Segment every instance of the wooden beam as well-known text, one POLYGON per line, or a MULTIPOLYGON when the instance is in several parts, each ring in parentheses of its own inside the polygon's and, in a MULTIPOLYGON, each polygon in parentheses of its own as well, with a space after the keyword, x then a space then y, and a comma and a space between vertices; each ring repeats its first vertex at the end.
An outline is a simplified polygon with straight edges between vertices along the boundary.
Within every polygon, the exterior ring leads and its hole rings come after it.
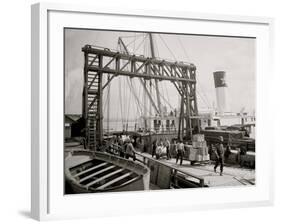
MULTIPOLYGON (((132 59, 139 62, 145 62, 148 58, 142 56, 126 54, 127 53, 121 53, 119 52, 102 49, 98 49, 93 47, 89 45, 87 45, 81 49, 83 50, 81 51, 86 52, 92 54, 98 54, 109 57, 114 57, 116 56, 120 58, 121 59, 128 60, 132 60, 132 59)), ((170 66, 176 64, 180 67, 189 68, 187 69, 195 68, 195 66, 194 64, 185 62, 186 63, 177 63, 174 61, 166 61, 165 59, 165 63, 170 66)), ((156 64, 162 64, 163 62, 163 60, 162 59, 152 58, 154 59, 149 58, 149 60, 151 60, 156 64)))
POLYGON ((94 173, 92 173, 92 174, 81 179, 80 178, 80 183, 97 175, 105 172, 106 171, 107 171, 116 167, 115 165, 111 165, 111 166, 105 168, 94 173))
POLYGON ((112 80, 115 76, 116 75, 112 75, 108 80, 103 86, 102 89, 104 89, 112 80))
POLYGON ((122 187, 123 186, 133 182, 138 179, 140 178, 140 176, 136 176, 136 177, 131 179, 124 183, 122 183, 122 187))
MULTIPOLYGON (((98 119, 97 125, 98 129, 97 131, 98 137, 98 144, 99 142, 100 146, 103 140, 103 87, 103 73, 104 72, 100 71, 98 73, 99 78, 98 89, 98 109, 97 107, 98 119)), ((101 55, 99 55, 99 67, 101 68, 103 64, 103 58, 105 58, 101 55)))
POLYGON ((89 65, 90 66, 92 66, 96 59, 97 59, 98 55, 95 55, 95 58, 94 56, 92 60, 89 65))
POLYGON ((81 175, 86 173, 90 171, 92 171, 96 169, 106 165, 107 164, 109 163, 104 162, 106 163, 102 163, 98 165, 92 167, 81 172, 74 175, 74 177, 76 177, 81 176, 81 175))
POLYGON ((115 171, 101 177, 87 184, 86 187, 89 187, 95 184, 95 183, 99 183, 98 182, 110 177, 121 172, 125 170, 126 169, 122 168, 120 169, 119 169, 115 171))
POLYGON ((101 190, 119 181, 133 174, 133 172, 128 172, 130 173, 127 173, 119 177, 112 180, 97 188, 97 190, 101 190))
POLYGON ((88 87, 88 91, 94 82, 98 74, 95 74, 95 75, 91 81, 88 87))
POLYGON ((110 61, 104 66, 102 67, 106 68, 115 60, 117 56, 113 56, 115 57, 112 57, 110 61))
POLYGON ((114 74, 118 73, 118 75, 122 75, 132 77, 132 78, 135 77, 147 79, 154 79, 171 81, 184 82, 191 82, 195 83, 196 81, 196 80, 184 78, 168 76, 150 75, 149 74, 137 73, 130 71, 125 71, 119 70, 121 71, 116 71, 115 69, 105 68, 100 68, 97 66, 91 66, 87 69, 89 69, 89 71, 100 72, 105 73, 114 74))

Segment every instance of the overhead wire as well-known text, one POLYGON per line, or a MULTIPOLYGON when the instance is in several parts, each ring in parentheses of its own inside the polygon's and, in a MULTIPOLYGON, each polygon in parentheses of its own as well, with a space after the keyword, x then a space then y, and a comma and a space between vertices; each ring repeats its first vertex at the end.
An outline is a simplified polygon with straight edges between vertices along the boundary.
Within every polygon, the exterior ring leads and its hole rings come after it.
POLYGON ((123 122, 124 124, 123 117, 123 111, 122 104, 123 106, 122 101, 122 90, 121 86, 122 88, 121 84, 122 80, 120 79, 123 78, 119 76, 118 78, 119 90, 119 96, 120 102, 119 107, 120 105, 120 112, 122 113, 120 113, 122 124, 122 128, 123 126, 123 122))
POLYGON ((170 53, 171 54, 175 61, 177 61, 177 60, 174 54, 167 44, 166 43, 166 42, 163 37, 159 34, 158 34, 160 38, 170 53))
MULTIPOLYGON (((138 51, 141 46, 144 42, 147 36, 148 35, 143 34, 143 39, 136 48, 135 51, 136 53, 138 51)), ((144 55, 144 54, 143 53, 143 55, 144 55)))
POLYGON ((179 36, 177 36, 177 38, 181 46, 181 48, 182 48, 187 59, 188 62, 189 60, 190 59, 184 46, 179 36))
POLYGON ((139 37, 143 37, 143 33, 139 34, 134 33, 134 35, 122 36, 118 36, 122 38, 126 38, 139 37))
MULTIPOLYGON (((203 96, 200 94, 198 90, 196 91, 199 97, 201 97, 202 101, 205 103, 208 108, 210 108, 210 106, 208 98, 203 89, 199 81, 200 80, 197 80, 198 86, 201 90, 203 94, 203 96)), ((183 49, 184 54, 188 62, 190 59, 189 55, 188 55, 184 45, 183 44, 180 37, 178 35, 177 37, 179 44, 180 42, 181 49, 183 49)))
MULTIPOLYGON (((126 126, 128 126, 129 120, 131 113, 131 101, 132 95, 135 95, 133 84, 133 80, 132 79, 128 77, 124 77, 123 82, 124 86, 123 90, 124 88, 123 94, 124 92, 124 97, 125 97, 129 99, 124 102, 124 108, 121 110, 124 111, 124 115, 123 119, 126 126), (129 87, 129 89, 125 88, 125 84, 126 80, 129 87)), ((126 44, 126 47, 133 43, 133 52, 135 52, 135 45, 137 37, 136 33, 134 36, 130 36, 135 38, 135 39, 128 44, 126 44)), ((140 113, 140 103, 137 101, 139 101, 135 96, 136 100, 135 103, 137 111, 140 113)), ((140 43, 145 42, 146 38, 146 37, 143 33, 142 35, 143 39, 140 43)), ((120 47, 121 49, 121 46, 120 47)))
MULTIPOLYGON (((142 109, 140 105, 139 99, 139 95, 138 97, 136 91, 135 93, 134 79, 130 79, 130 81, 131 87, 130 85, 131 91, 134 95, 136 99, 135 103, 136 103, 137 112, 140 116, 142 113, 142 109)), ((135 36, 137 36, 135 32, 135 35, 133 45, 133 52, 135 52, 136 42, 137 37, 135 36)), ((136 118, 136 116, 134 117, 136 118)), ((135 120, 136 123, 136 119, 135 120)))
MULTIPOLYGON (((160 93, 159 92, 160 97, 167 103, 169 107, 173 109, 173 107, 171 105, 164 96, 160 93)), ((151 84, 153 85, 154 88, 155 86, 155 84, 151 84)))
POLYGON ((196 81, 198 82, 198 86, 201 90, 202 94, 203 92, 203 97, 198 90, 196 90, 197 94, 201 97, 207 107, 207 108, 211 108, 208 98, 205 94, 203 89, 200 84, 200 82, 196 81))
MULTIPOLYGON (((135 89, 133 83, 133 79, 129 78, 130 77, 125 77, 125 79, 123 79, 123 85, 125 81, 126 80, 129 86, 129 88, 127 92, 125 87, 123 92, 124 96, 125 97, 129 97, 129 99, 127 102, 126 100, 126 105, 124 105, 125 103, 122 103, 122 112, 124 115, 122 119, 123 119, 123 123, 125 123, 128 125, 130 113, 131 105, 131 99, 135 89)), ((138 99, 137 97, 135 102, 138 113, 142 113, 141 106, 140 106, 141 104, 138 99)), ((146 43, 147 37, 146 39, 146 34, 143 34, 143 38, 142 43, 146 43)), ((146 44, 144 44, 143 53, 144 55, 146 52, 146 44)), ((134 53, 135 51, 135 43, 136 41, 133 42, 129 42, 132 43, 134 43, 133 50, 134 53)), ((128 45, 127 43, 126 48, 128 45)), ((136 40, 136 38, 134 39, 136 40)), ((121 49, 121 46, 120 47, 121 49)), ((123 98, 123 95, 122 96, 123 98)))
MULTIPOLYGON (((137 37, 136 36, 133 38, 135 39, 130 42, 126 44, 126 47, 130 46, 132 43, 135 45, 136 39, 140 37, 141 36, 137 37)), ((134 52, 134 51, 133 50, 133 52, 134 52)))

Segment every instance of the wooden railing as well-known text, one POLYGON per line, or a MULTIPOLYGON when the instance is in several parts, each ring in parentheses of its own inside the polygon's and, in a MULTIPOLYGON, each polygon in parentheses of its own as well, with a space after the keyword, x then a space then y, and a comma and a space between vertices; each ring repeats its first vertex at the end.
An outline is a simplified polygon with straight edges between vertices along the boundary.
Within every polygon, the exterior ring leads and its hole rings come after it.
POLYGON ((138 152, 136 152, 137 157, 136 161, 137 160, 141 162, 147 166, 149 166, 149 161, 153 161, 153 162, 165 167, 169 168, 171 171, 171 175, 170 179, 173 179, 172 184, 177 185, 179 184, 177 183, 179 180, 180 179, 186 179, 187 181, 191 179, 193 180, 191 182, 190 180, 190 185, 193 185, 199 187, 205 187, 204 180, 204 178, 200 177, 185 171, 181 170, 181 169, 165 163, 155 159, 151 157, 138 152), (140 157, 141 157, 141 159, 137 158, 140 157))
MULTIPOLYGON (((135 151, 135 156, 136 154, 135 160, 149 167, 151 163, 157 164, 159 166, 164 167, 169 170, 168 175, 170 175, 165 178, 170 180, 169 188, 174 186, 179 187, 178 181, 189 183, 187 184, 191 186, 192 187, 205 187, 204 180, 204 178, 197 176, 186 171, 181 170, 181 169, 165 163, 155 159, 150 156, 145 155, 139 152, 135 151)), ((106 151, 117 156, 120 156, 120 150, 122 150, 122 147, 116 144, 110 144, 112 145, 106 147, 106 151)), ((161 185, 161 183, 157 183, 157 181, 156 181, 155 185, 161 185)), ((159 172, 155 175, 158 176, 159 172)))

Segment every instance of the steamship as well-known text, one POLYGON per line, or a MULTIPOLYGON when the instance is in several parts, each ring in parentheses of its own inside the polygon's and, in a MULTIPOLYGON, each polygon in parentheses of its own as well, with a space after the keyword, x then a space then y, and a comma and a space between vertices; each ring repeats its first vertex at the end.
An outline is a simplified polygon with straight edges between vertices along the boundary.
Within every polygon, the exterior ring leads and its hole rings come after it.
MULTIPOLYGON (((227 85, 226 78, 226 71, 217 71, 213 73, 214 80, 214 84, 216 92, 217 107, 218 108, 204 111, 199 111, 198 116, 196 117, 199 121, 201 131, 202 130, 213 130, 236 131, 243 130, 247 132, 246 136, 248 137, 255 138, 255 123, 256 119, 254 113, 252 114, 245 112, 243 107, 240 112, 236 113, 229 110, 227 85)), ((153 133, 170 133, 177 132, 180 117, 179 114, 179 109, 175 109, 172 111, 168 112, 165 106, 162 114, 158 114, 155 116, 144 116, 140 117, 138 125, 139 130, 147 130, 153 133)))
MULTIPOLYGON (((150 170, 154 172, 160 163, 154 164, 154 161, 144 164, 119 157, 117 153, 97 152, 102 150, 105 141, 108 149, 112 148, 111 141, 116 136, 130 136, 142 140, 142 148, 136 147, 139 151, 151 154, 153 141, 166 138, 172 141, 180 138, 186 142, 192 140, 192 134, 203 133, 208 143, 217 141, 217 136, 224 136, 224 144, 244 145, 249 146, 254 150, 254 139, 248 138, 254 135, 255 116, 247 114, 242 110, 238 113, 230 113, 228 107, 226 75, 225 71, 217 71, 213 73, 217 100, 217 109, 210 111, 198 111, 196 97, 196 90, 194 86, 193 93, 188 93, 187 87, 179 90, 182 86, 176 86, 181 97, 181 105, 173 110, 168 111, 161 103, 156 93, 157 105, 150 97, 150 103, 154 105, 157 111, 154 116, 144 113, 139 117, 138 122, 130 131, 127 125, 116 132, 104 127, 102 104, 102 96, 99 76, 100 71, 108 72, 108 84, 118 72, 109 66, 113 61, 117 61, 118 57, 129 60, 123 64, 116 64, 111 67, 117 68, 129 66, 132 71, 123 71, 123 75, 134 77, 141 77, 145 79, 155 79, 156 92, 159 93, 156 80, 160 77, 155 71, 151 72, 156 66, 151 61, 160 67, 162 62, 176 67, 182 65, 182 71, 189 75, 191 80, 196 83, 195 71, 196 67, 192 64, 165 61, 156 58, 154 52, 152 34, 150 33, 151 58, 146 58, 142 56, 131 55, 120 37, 118 42, 122 48, 121 52, 112 52, 107 49, 98 49, 88 45, 82 48, 85 54, 85 79, 83 97, 83 117, 77 128, 84 131, 86 151, 77 150, 70 153, 65 160, 65 173, 66 181, 75 192, 97 192, 112 191, 145 190, 149 189, 150 170), (99 54, 103 54, 110 58, 104 67, 102 62, 94 60, 101 58, 99 54), (143 63, 138 67, 131 62, 131 57, 143 63), (142 71, 144 74, 136 76, 136 71, 142 71), (185 98, 188 94, 192 95, 191 98, 185 98), (149 62, 151 67, 145 68, 149 62), (150 69, 151 74, 147 74, 150 69), (142 68, 148 69, 143 71, 142 68)), ((170 187, 170 179, 177 177, 177 170, 164 164, 165 170, 171 175, 166 186, 170 187)), ((204 187, 204 180, 196 175, 185 173, 182 181, 186 183, 186 175, 200 181, 194 185, 204 187)), ((172 73, 180 70, 176 68, 172 72, 172 66, 167 80, 174 82, 179 81, 173 79, 172 73)), ((148 83, 144 81, 143 85, 147 92, 145 93, 149 98, 148 83)), ((187 82, 187 77, 176 77, 182 81, 187 82)), ((148 159, 143 157, 144 163, 148 159)), ((189 185, 193 181, 187 181, 189 185)))

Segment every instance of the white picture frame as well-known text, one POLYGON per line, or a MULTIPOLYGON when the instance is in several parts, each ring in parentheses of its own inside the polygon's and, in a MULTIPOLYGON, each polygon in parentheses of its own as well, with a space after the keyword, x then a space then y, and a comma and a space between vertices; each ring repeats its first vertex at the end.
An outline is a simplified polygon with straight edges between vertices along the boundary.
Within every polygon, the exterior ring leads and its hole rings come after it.
POLYGON ((268 96, 270 91, 272 72, 271 67, 273 43, 273 19, 269 18, 178 12, 132 10, 108 8, 100 9, 90 6, 67 5, 44 3, 32 4, 32 127, 32 147, 31 152, 32 156, 31 211, 32 217, 38 220, 45 220, 67 218, 94 217, 133 214, 184 211, 194 209, 223 208, 268 205, 273 204, 273 146, 269 134, 264 130, 270 130, 270 116, 268 96), (181 32, 215 35, 252 36, 257 38, 257 63, 256 67, 257 75, 256 101, 257 115, 257 146, 256 167, 257 183, 254 187, 234 188, 229 187, 225 188, 170 191, 93 194, 67 196, 63 194, 63 94, 63 38, 62 33, 63 27, 98 28, 120 30, 138 30, 179 32, 179 28, 182 27, 181 32), (122 206, 130 205, 124 210, 122 206))

